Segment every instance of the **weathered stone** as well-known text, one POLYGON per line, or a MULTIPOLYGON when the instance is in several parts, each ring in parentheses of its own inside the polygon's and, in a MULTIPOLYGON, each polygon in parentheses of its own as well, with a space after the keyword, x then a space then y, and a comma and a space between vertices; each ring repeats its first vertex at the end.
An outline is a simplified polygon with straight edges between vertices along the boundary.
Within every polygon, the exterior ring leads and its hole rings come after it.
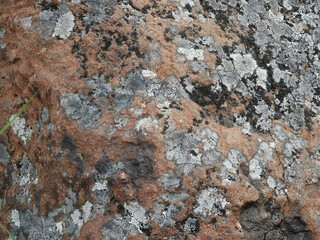
MULTIPOLYGON (((18 239, 274 239, 320 239, 319 189, 320 169, 320 107, 320 34, 319 1, 263 1, 171 0, 167 1, 63 0, 0 1, 0 129, 8 123, 39 88, 40 92, 0 137, 0 211, 2 222, 18 239)), ((0 239, 7 239, 7 233, 1 230, 0 239)))

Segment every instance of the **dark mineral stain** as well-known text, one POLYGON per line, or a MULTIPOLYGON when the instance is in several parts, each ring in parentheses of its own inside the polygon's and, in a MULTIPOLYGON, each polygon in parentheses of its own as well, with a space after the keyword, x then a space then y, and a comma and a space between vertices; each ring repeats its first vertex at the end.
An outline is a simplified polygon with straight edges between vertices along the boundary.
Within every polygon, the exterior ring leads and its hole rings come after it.
POLYGON ((287 218, 283 219, 280 207, 277 203, 273 198, 269 198, 264 204, 258 202, 254 202, 246 203, 241 210, 240 215, 240 223, 243 229, 249 233, 250 239, 264 239, 268 240, 277 239, 300 239, 307 240, 312 239, 311 231, 307 227, 305 223, 299 216, 287 218), (265 216, 267 211, 270 217, 265 216))
POLYGON ((61 147, 61 148, 63 151, 68 150, 71 152, 74 152, 76 149, 76 144, 74 142, 74 138, 72 136, 68 135, 64 135, 62 140, 61 147))

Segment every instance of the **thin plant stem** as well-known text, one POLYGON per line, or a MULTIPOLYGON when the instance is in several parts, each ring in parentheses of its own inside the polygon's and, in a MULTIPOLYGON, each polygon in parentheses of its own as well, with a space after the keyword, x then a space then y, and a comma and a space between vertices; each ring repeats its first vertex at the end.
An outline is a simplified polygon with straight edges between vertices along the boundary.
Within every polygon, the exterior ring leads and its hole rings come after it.
POLYGON ((25 108, 31 101, 39 92, 42 88, 38 89, 36 93, 26 102, 28 103, 25 103, 18 113, 17 113, 13 119, 0 130, 0 134, 2 134, 15 120, 22 112, 25 108))
POLYGON ((16 240, 16 239, 5 227, 1 224, 0 223, 0 227, 8 233, 12 240, 16 240))

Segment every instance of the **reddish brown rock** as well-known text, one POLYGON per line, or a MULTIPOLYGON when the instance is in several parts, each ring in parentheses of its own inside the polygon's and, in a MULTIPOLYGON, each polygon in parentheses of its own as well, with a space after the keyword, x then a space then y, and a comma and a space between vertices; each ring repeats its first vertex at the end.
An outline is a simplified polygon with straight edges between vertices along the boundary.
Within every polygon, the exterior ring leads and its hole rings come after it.
MULTIPOLYGON (((179 0, 162 1, 63 0, 41 1, 24 0, 20 1, 0 1, 0 127, 6 125, 33 94, 42 87, 41 91, 7 130, 0 137, 0 223, 4 225, 19 239, 299 239, 318 239, 320 235, 319 169, 319 87, 320 67, 318 54, 320 47, 319 16, 320 6, 317 2, 227 1, 209 1, 179 0)), ((8 238, 2 230, 0 239, 8 238)))

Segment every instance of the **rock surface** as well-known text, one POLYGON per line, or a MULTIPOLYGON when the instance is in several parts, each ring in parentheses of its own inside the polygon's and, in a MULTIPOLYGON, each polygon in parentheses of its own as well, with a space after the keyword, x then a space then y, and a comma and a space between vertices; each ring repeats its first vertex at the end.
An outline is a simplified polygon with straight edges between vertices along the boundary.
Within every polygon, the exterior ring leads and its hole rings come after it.
MULTIPOLYGON (((285 0, 281 1, 233 0, 136 0, 12 0, 0 2, 0 127, 4 126, 19 110, 38 88, 44 87, 9 129, 0 136, 0 223, 4 225, 19 239, 209 239, 320 239, 320 138, 319 134, 320 114, 320 1, 285 0)), ((6 232, 0 231, 0 239, 7 239, 6 232)))

